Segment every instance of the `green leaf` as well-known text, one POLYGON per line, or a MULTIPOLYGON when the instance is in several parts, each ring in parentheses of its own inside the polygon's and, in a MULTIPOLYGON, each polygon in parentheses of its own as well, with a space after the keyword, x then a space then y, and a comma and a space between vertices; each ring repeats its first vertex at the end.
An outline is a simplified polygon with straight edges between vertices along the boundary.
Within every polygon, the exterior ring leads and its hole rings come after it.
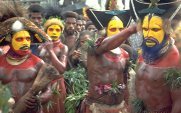
POLYGON ((8 113, 9 109, 8 102, 8 100, 12 97, 11 92, 7 85, 2 85, 0 81, 0 110, 2 110, 2 113, 8 113))
POLYGON ((165 78, 166 84, 170 86, 170 88, 175 89, 176 88, 180 88, 181 86, 181 71, 178 69, 172 69, 174 68, 167 70, 165 73, 165 78))
POLYGON ((83 67, 79 66, 75 69, 72 69, 68 71, 65 72, 64 75, 65 80, 68 87, 68 94, 65 101, 65 107, 66 113, 75 113, 76 109, 82 100, 84 99, 87 92, 88 86, 88 82, 86 75, 86 71, 83 67))
POLYGON ((144 110, 144 105, 143 101, 137 98, 133 100, 131 101, 133 102, 131 102, 133 106, 133 109, 134 113, 142 113, 144 110))

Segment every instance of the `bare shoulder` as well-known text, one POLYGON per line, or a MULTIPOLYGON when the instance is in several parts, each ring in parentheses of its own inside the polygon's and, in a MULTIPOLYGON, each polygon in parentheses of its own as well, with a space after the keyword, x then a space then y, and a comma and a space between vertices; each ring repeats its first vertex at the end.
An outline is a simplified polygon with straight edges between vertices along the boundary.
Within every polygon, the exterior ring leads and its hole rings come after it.
POLYGON ((66 54, 68 51, 68 46, 64 44, 62 44, 62 49, 66 54))

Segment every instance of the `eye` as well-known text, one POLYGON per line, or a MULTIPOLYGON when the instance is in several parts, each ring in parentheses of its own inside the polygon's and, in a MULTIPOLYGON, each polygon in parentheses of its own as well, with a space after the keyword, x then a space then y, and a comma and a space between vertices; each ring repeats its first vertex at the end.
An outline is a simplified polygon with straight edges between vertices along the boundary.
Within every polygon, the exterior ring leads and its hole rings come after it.
POLYGON ((115 32, 117 29, 116 28, 113 28, 109 29, 111 32, 115 32))
POLYGON ((31 38, 30 37, 26 37, 27 42, 28 41, 31 41, 31 38))
POLYGON ((17 39, 16 37, 16 41, 20 42, 24 40, 23 39, 22 37, 18 37, 17 39))
POLYGON ((142 31, 148 31, 148 28, 144 28, 145 27, 141 28, 144 30, 142 31))
POLYGON ((43 19, 41 17, 37 17, 38 21, 39 20, 43 19))
POLYGON ((48 30, 52 32, 53 30, 53 28, 49 28, 48 30))
POLYGON ((85 43, 85 40, 81 40, 81 43, 85 43))
POLYGON ((123 29, 124 28, 119 28, 119 31, 122 31, 123 29))
POLYGON ((57 33, 58 32, 62 31, 60 29, 56 29, 57 33))
POLYGON ((150 30, 157 32, 162 29, 158 28, 153 28, 150 30))

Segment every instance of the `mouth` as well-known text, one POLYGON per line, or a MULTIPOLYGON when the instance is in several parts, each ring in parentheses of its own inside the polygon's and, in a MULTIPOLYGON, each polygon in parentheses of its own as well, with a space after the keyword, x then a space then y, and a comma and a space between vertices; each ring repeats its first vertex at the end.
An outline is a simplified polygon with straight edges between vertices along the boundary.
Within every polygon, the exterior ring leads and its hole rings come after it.
POLYGON ((147 47, 153 47, 157 45, 158 43, 158 41, 156 39, 152 38, 147 38, 145 42, 147 47))
POLYGON ((57 39, 59 37, 55 36, 51 36, 52 40, 57 39))
POLYGON ((156 45, 156 43, 154 41, 148 40, 147 39, 146 44, 148 47, 152 47, 156 45))
POLYGON ((28 46, 24 46, 19 49, 21 50, 26 51, 30 49, 28 46))

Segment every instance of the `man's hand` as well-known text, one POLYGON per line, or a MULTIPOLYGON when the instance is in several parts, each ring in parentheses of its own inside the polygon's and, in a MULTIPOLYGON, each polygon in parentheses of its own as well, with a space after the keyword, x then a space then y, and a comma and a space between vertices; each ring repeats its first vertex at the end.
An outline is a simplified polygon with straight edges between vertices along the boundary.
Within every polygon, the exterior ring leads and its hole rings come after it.
POLYGON ((25 102, 26 107, 29 109, 37 109, 38 106, 40 106, 40 101, 37 96, 33 96, 25 98, 24 102, 25 102))
POLYGON ((46 49, 49 51, 53 50, 53 42, 51 41, 47 42, 45 44, 46 49))
POLYGON ((133 34, 140 30, 139 26, 137 24, 133 24, 128 27, 128 28, 131 32, 133 34))
POLYGON ((72 58, 75 59, 79 59, 81 54, 82 53, 78 50, 74 50, 74 52, 72 54, 72 58))

